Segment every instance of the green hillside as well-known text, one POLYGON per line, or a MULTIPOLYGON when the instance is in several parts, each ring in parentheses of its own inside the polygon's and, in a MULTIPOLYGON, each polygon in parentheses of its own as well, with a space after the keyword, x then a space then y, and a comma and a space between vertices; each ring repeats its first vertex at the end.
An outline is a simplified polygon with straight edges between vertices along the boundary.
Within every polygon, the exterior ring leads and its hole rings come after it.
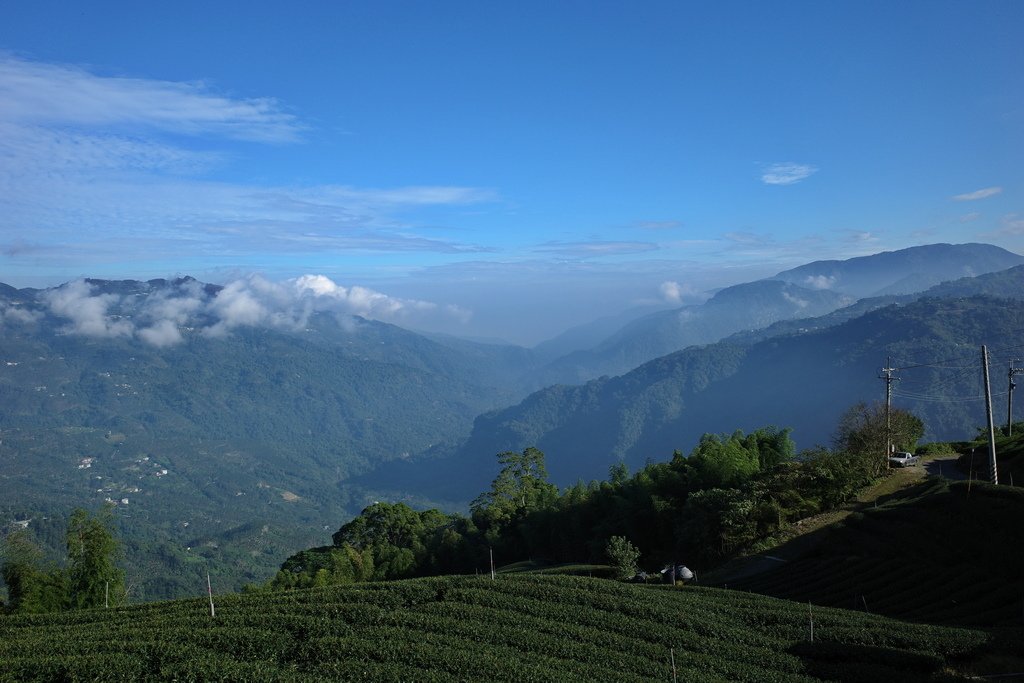
POLYGON ((727 590, 617 584, 606 580, 575 577, 506 575, 494 581, 481 577, 449 577, 266 594, 216 596, 216 618, 211 618, 205 598, 36 617, 11 616, 0 619, 0 681, 111 680, 192 680, 305 681, 335 680, 644 681, 925 681, 958 680, 964 672, 1004 673, 1024 651, 1004 634, 905 623, 856 612, 816 607, 809 614, 807 605, 727 590))
MULTIPOLYGON (((915 621, 962 625, 985 624, 1024 626, 1024 581, 1019 570, 1024 563, 1024 490, 1017 487, 997 486, 976 482, 949 482, 933 479, 908 489, 884 503, 851 514, 841 522, 793 541, 809 550, 767 572, 728 582, 729 587, 822 605, 859 609, 915 621)), ((788 555, 784 547, 769 554, 788 555)))
MULTIPOLYGON (((553 480, 564 487, 577 479, 601 478, 611 465, 623 459, 632 470, 698 440, 703 433, 753 429, 766 423, 791 427, 800 447, 829 443, 839 415, 853 402, 882 400, 885 390, 877 375, 890 356, 895 367, 905 367, 896 386, 895 404, 920 416, 927 428, 926 439, 940 441, 962 439, 984 421, 980 345, 1015 339, 1024 327, 1024 301, 977 296, 966 298, 927 298, 901 305, 890 305, 822 329, 796 330, 747 344, 728 341, 689 349, 657 359, 619 377, 597 379, 581 386, 555 386, 533 394, 515 406, 478 416, 471 436, 448 464, 431 462, 407 478, 452 487, 465 480, 477 489, 491 476, 487 454, 535 445, 546 453, 553 480)), ((993 356, 992 367, 1001 368, 1011 350, 993 356)), ((996 414, 1005 414, 1005 398, 995 398, 996 414)))
MULTIPOLYGON (((186 596, 211 567, 235 588, 271 576, 284 556, 324 540, 326 529, 363 508, 370 494, 350 485, 351 476, 377 464, 392 462, 466 434, 476 413, 513 400, 518 375, 530 367, 528 350, 448 340, 444 344, 388 324, 327 312, 311 313, 301 326, 239 326, 218 337, 204 318, 179 328, 180 342, 156 347, 135 336, 98 337, 69 332, 67 318, 53 314, 40 291, 0 289, 0 305, 22 310, 24 321, 0 325, 0 529, 17 520, 30 522, 30 530, 60 558, 62 530, 54 523, 76 507, 95 508, 109 498, 116 506, 137 600, 186 596)), ((133 321, 141 328, 147 307, 179 301, 210 302, 216 290, 187 279, 173 282, 92 282, 92 299, 110 304, 105 319, 111 325, 133 321)))

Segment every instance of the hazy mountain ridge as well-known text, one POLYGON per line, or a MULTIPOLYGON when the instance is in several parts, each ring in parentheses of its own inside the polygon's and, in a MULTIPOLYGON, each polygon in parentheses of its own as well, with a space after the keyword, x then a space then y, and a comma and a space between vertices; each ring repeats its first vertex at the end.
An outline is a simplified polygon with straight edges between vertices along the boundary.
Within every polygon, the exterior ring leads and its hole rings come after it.
MULTIPOLYGON (((122 506, 122 517, 145 537, 160 540, 162 562, 185 562, 184 547, 197 544, 234 585, 277 567, 281 553, 315 544, 317 530, 333 526, 372 499, 465 501, 485 489, 494 473, 494 453, 536 445, 549 452, 549 467, 559 483, 605 476, 609 465, 624 457, 631 466, 693 445, 701 432, 755 428, 770 422, 793 427, 802 446, 826 438, 838 411, 858 398, 880 396, 877 373, 886 352, 914 354, 953 353, 950 340, 971 309, 985 312, 977 326, 1015 334, 998 304, 964 303, 959 318, 948 310, 931 321, 916 296, 872 298, 817 318, 804 318, 808 311, 833 308, 846 296, 773 280, 723 289, 699 310, 745 329, 723 342, 664 355, 623 375, 574 386, 552 386, 527 397, 524 388, 537 381, 538 355, 529 349, 425 336, 310 301, 309 296, 256 280, 224 287, 181 278, 146 282, 89 280, 48 290, 0 288, 0 392, 6 409, 0 415, 0 514, 7 519, 43 516, 110 498, 122 506), (904 336, 891 336, 886 350, 864 320, 881 320, 904 336), (805 396, 766 391, 765 387, 833 387, 832 395, 810 390, 805 396), (761 331, 748 331, 781 311, 792 318, 761 331), (900 327, 900 315, 909 310, 914 324, 900 327), (839 364, 829 355, 845 348, 846 359, 839 364), (764 310, 762 318, 736 312, 764 310)), ((1018 296, 1024 291, 1024 266, 1004 272, 942 285, 934 296, 957 297, 978 293, 1018 296)), ((960 406, 931 405, 926 416, 940 430, 974 427, 960 406)), ((153 585, 150 595, 169 598, 177 588, 153 585)))
POLYGON ((811 290, 794 284, 772 281, 757 281, 722 289, 705 303, 651 314, 631 322, 592 349, 569 354, 551 363, 542 373, 542 377, 557 383, 573 383, 601 375, 618 375, 653 359, 693 345, 711 343, 743 329, 758 329, 779 320, 822 314, 853 302, 850 297, 832 292, 811 290))
MULTIPOLYGON (((803 447, 828 443, 840 413, 857 400, 873 401, 885 398, 878 372, 891 354, 900 363, 920 364, 946 358, 963 358, 965 364, 975 363, 981 344, 1018 337, 1024 326, 1024 266, 1006 271, 949 283, 903 303, 892 303, 885 297, 856 304, 851 311, 833 313, 820 320, 780 322, 774 334, 739 335, 724 342, 686 349, 646 364, 621 377, 597 379, 580 386, 556 386, 537 392, 516 406, 483 415, 476 420, 473 433, 451 462, 465 478, 475 473, 475 484, 493 475, 492 453, 536 446, 548 454, 549 471, 563 486, 579 478, 602 478, 610 465, 622 459, 635 468, 651 457, 661 457, 675 449, 689 450, 704 432, 751 430, 767 424, 794 427, 794 436, 803 447)), ((897 394, 897 404, 919 413, 928 427, 928 439, 962 439, 984 420, 983 407, 957 402, 962 396, 980 398, 980 370, 950 379, 937 370, 922 368, 906 378, 906 398, 897 394)), ((447 496, 458 495, 448 481, 443 486, 447 496)))
POLYGON ((801 285, 843 292, 858 299, 875 296, 909 294, 919 292, 946 281, 1004 270, 1024 263, 1024 257, 992 245, 976 243, 962 244, 933 244, 842 260, 817 261, 779 273, 772 278, 801 285))
POLYGON ((539 372, 543 384, 576 383, 602 376, 622 374, 648 361, 693 345, 712 343, 736 333, 761 329, 780 321, 818 317, 849 306, 861 298, 915 294, 948 280, 979 275, 1006 269, 1024 263, 1024 258, 995 246, 982 244, 934 244, 843 260, 813 262, 778 274, 772 278, 731 286, 718 291, 707 302, 654 313, 633 320, 592 348, 576 351, 553 361, 539 372))

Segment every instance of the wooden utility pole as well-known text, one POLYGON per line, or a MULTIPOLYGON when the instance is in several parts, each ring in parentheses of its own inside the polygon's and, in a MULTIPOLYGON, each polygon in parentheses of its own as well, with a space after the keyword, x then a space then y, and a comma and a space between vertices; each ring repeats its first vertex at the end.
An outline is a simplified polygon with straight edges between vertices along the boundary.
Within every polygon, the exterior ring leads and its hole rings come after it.
POLYGON ((1012 429, 1013 417, 1012 419, 1013 391, 1017 385, 1014 381, 1014 376, 1024 371, 1024 368, 1014 367, 1014 360, 1020 359, 1012 359, 1009 361, 1008 382, 1008 397, 1007 420, 1007 437, 1012 436, 1012 429))
POLYGON ((984 344, 981 348, 986 404, 987 421, 989 437, 989 470, 991 483, 998 484, 998 476, 996 458, 995 438, 989 372, 989 362, 987 348, 984 344))
POLYGON ((886 384, 886 452, 884 456, 887 470, 890 466, 889 458, 892 454, 893 450, 891 426, 892 383, 895 379, 893 375, 897 368, 892 368, 891 357, 887 357, 887 367, 882 369, 883 374, 878 377, 884 379, 886 384))

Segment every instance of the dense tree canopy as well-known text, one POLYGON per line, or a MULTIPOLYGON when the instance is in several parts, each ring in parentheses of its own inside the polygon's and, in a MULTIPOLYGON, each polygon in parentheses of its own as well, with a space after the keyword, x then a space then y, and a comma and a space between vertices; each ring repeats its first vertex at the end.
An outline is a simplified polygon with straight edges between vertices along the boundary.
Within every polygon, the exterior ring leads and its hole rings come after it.
POLYGON ((71 606, 79 608, 90 608, 122 603, 125 594, 124 573, 116 564, 119 545, 111 529, 113 521, 110 506, 91 516, 87 511, 80 509, 74 511, 69 520, 67 536, 69 595, 71 606))
POLYGON ((817 449, 796 455, 789 429, 766 427, 748 434, 704 435, 687 458, 678 450, 668 462, 650 463, 632 475, 621 462, 610 468, 608 481, 575 484, 560 492, 547 479, 543 453, 535 448, 498 454, 501 470, 489 490, 473 501, 471 518, 430 510, 418 512, 403 504, 375 503, 333 535, 334 546, 305 551, 288 559, 272 585, 284 587, 455 572, 486 572, 491 552, 500 565, 528 558, 553 562, 606 562, 612 538, 616 560, 641 553, 647 569, 681 561, 696 567, 708 567, 774 533, 791 521, 840 505, 871 480, 873 463, 860 453, 817 449))
POLYGON ((112 530, 113 520, 111 509, 106 507, 93 515, 82 509, 76 509, 69 518, 66 536, 67 566, 62 569, 45 562, 42 551, 32 540, 27 530, 20 530, 7 536, 3 545, 3 562, 0 573, 7 587, 10 600, 8 611, 28 613, 49 612, 67 609, 103 607, 123 604, 126 599, 124 572, 117 564, 120 546, 112 530))
POLYGON ((887 421, 885 404, 878 402, 870 404, 860 402, 847 409, 841 417, 834 436, 834 443, 836 450, 858 455, 874 456, 873 466, 876 473, 886 468, 888 455, 887 446, 890 442, 895 450, 913 452, 924 433, 924 425, 920 418, 908 411, 897 407, 890 407, 887 421))

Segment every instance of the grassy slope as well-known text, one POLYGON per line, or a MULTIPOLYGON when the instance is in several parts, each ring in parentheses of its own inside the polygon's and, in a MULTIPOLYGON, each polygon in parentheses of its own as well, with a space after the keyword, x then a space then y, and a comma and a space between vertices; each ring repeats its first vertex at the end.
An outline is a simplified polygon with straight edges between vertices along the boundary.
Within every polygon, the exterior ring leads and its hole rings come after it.
POLYGON ((814 607, 814 642, 809 642, 808 606, 734 591, 704 588, 646 587, 580 577, 515 575, 492 581, 476 577, 447 577, 268 594, 232 595, 218 598, 216 619, 210 617, 206 600, 198 599, 56 615, 0 617, 0 680, 351 680, 632 681, 671 680, 673 656, 679 681, 949 680, 994 653, 1012 657, 1014 647, 983 631, 904 623, 852 611, 814 607))
POLYGON ((1020 626, 1024 620, 1024 583, 1019 572, 1024 556, 1024 489, 993 486, 976 482, 949 482, 939 479, 930 479, 895 494, 877 506, 865 505, 840 521, 797 538, 769 552, 787 561, 776 563, 771 570, 743 578, 721 579, 731 587, 823 605, 857 608, 896 617, 932 623, 1020 626))

